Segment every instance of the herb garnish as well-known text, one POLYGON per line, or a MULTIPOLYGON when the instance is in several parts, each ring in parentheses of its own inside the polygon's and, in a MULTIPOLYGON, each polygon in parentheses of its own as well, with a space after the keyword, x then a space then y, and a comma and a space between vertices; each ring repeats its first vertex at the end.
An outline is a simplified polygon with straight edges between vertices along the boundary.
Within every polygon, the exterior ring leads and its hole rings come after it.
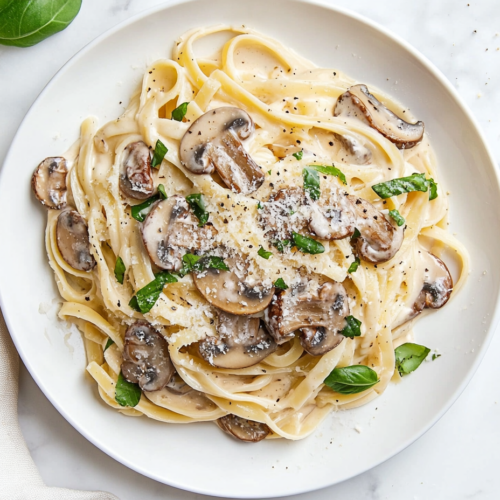
POLYGON ((294 231, 292 235, 293 237, 293 241, 295 245, 298 249, 304 253, 313 254, 319 254, 324 252, 325 250, 324 246, 319 242, 313 239, 299 234, 294 231))
POLYGON ((104 352, 115 343, 111 338, 108 338, 108 339, 104 348, 103 352, 104 352))
POLYGON ((300 161, 301 159, 302 161, 303 155, 303 150, 300 150, 300 151, 293 153, 293 155, 296 159, 300 161))
POLYGON ((229 271, 230 269, 221 257, 213 256, 200 256, 188 253, 183 256, 183 267, 178 273, 181 277, 191 272, 201 272, 208 269, 216 269, 220 270, 229 271))
POLYGON ((166 193, 165 188, 163 184, 159 184, 158 188, 158 192, 162 200, 163 199, 167 199, 168 197, 166 193))
POLYGON ((348 273, 351 274, 355 272, 358 268, 360 264, 360 260, 358 256, 356 256, 355 259, 355 261, 351 263, 349 269, 348 268, 348 273))
POLYGON ((408 374, 417 369, 430 352, 430 349, 424 346, 412 343, 405 343, 396 348, 395 351, 396 366, 401 376, 408 374))
POLYGON ((173 110, 171 116, 173 120, 181 122, 186 115, 189 102, 185 102, 181 104, 178 107, 173 110))
POLYGON ((320 180, 318 172, 312 168, 308 167, 305 167, 302 172, 303 176, 303 188, 309 195, 312 200, 318 200, 320 197, 320 180))
POLYGON ((144 314, 150 311, 157 301, 166 283, 174 283, 178 281, 175 276, 166 271, 155 274, 155 279, 135 293, 128 305, 144 314))
POLYGON ((372 387, 379 382, 377 374, 374 370, 364 365, 354 365, 342 368, 335 368, 325 380, 324 383, 332 390, 341 394, 355 394, 366 390, 372 387))
POLYGON ((269 259, 273 254, 272 252, 268 251, 267 251, 261 246, 258 251, 258 255, 261 257, 265 259, 269 259))
POLYGON ((133 218, 140 222, 143 222, 151 210, 151 206, 157 201, 161 199, 167 199, 166 191, 163 184, 159 184, 158 189, 158 194, 157 194, 146 200, 142 203, 131 207, 131 214, 133 218))
POLYGON ((426 179, 423 173, 419 174, 415 173, 410 176, 393 179, 389 181, 377 184, 372 187, 373 191, 381 198, 384 199, 405 193, 417 191, 426 192, 429 190, 429 200, 434 200, 437 196, 437 185, 433 179, 426 179))
POLYGON ((351 237, 351 240, 354 240, 360 237, 361 235, 360 231, 356 228, 355 228, 353 233, 351 237))
POLYGON ((120 372, 116 383, 115 392, 115 398, 116 402, 122 406, 135 407, 140 401, 142 392, 138 385, 127 381, 120 372))
POLYGON ((199 222, 198 226, 203 227, 208 221, 210 215, 206 208, 203 194, 196 193, 198 194, 193 194, 186 196, 186 200, 190 206, 197 218, 198 218, 199 222))
POLYGON ((285 247, 291 244, 291 241, 287 239, 283 240, 276 240, 272 242, 273 246, 275 246, 281 254, 282 253, 283 253, 285 249, 285 247))
POLYGON ((126 271, 126 267, 121 257, 117 257, 114 270, 115 277, 117 281, 121 284, 123 284, 125 271, 126 271))
POLYGON ((284 278, 279 278, 274 282, 274 286, 279 289, 284 290, 285 290, 289 288, 288 286, 283 279, 284 278))
POLYGON ((158 139, 156 143, 152 161, 151 166, 152 168, 156 168, 160 166, 164 158, 168 151, 168 148, 158 139))
POLYGON ((316 165, 309 165, 308 167, 313 169, 321 173, 338 177, 346 186, 347 182, 347 181, 345 176, 341 170, 337 168, 332 164, 332 166, 316 165))
POLYGON ((395 221, 398 226, 401 226, 405 224, 405 220, 401 215, 397 209, 394 209, 389 211, 389 216, 395 221))
POLYGON ((362 324, 362 322, 353 316, 351 314, 345 318, 346 322, 346 326, 344 328, 340 333, 346 337, 352 338, 361 335, 360 327, 362 324))

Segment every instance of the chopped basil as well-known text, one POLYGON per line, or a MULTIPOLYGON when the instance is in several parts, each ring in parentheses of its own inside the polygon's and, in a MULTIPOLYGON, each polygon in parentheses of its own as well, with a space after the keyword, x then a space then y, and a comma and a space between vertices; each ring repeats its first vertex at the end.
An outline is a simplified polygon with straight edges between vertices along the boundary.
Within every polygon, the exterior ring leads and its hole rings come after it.
POLYGON ((351 314, 345 318, 346 322, 346 326, 344 328, 340 333, 345 336, 351 338, 356 337, 361 335, 360 327, 362 322, 353 316, 351 314))
POLYGON ((103 353, 104 352, 115 343, 111 338, 108 338, 107 342, 104 348, 104 349, 103 353))
POLYGON ((196 193, 198 194, 193 194, 186 196, 186 200, 190 206, 197 218, 198 218, 199 222, 198 226, 203 227, 208 221, 210 215, 206 208, 203 194, 196 193))
POLYGON ((121 257, 117 257, 114 270, 115 277, 117 281, 121 284, 123 284, 126 267, 121 257))
POLYGON ((313 169, 321 173, 338 177, 346 186, 347 182, 347 181, 345 176, 341 170, 337 168, 333 165, 330 167, 331 166, 315 165, 309 165, 308 167, 313 169))
POLYGON ((163 184, 159 184, 158 187, 158 191, 161 199, 167 199, 168 197, 166 193, 165 188, 163 184))
POLYGON ((135 407, 140 401, 142 392, 138 385, 127 381, 120 372, 116 383, 115 392, 115 398, 116 402, 122 406, 135 407))
POLYGON ((384 199, 405 193, 417 191, 424 192, 430 191, 429 200, 434 200, 437 196, 437 185, 433 179, 426 179, 423 173, 419 174, 415 173, 410 176, 393 179, 389 181, 377 184, 372 187, 373 191, 381 198, 384 199))
POLYGON ((193 271, 197 272, 201 272, 207 269, 217 269, 222 270, 229 271, 229 267, 227 265, 221 257, 213 256, 200 256, 188 253, 183 256, 183 267, 178 273, 181 277, 193 271))
POLYGON ((309 195, 312 200, 318 200, 320 197, 320 180, 318 172, 312 168, 308 167, 305 167, 302 172, 303 176, 303 185, 304 189, 309 195))
POLYGON ((270 175, 271 175, 272 171, 270 170, 269 169, 267 173, 270 175))
POLYGON ((354 240, 360 237, 361 235, 360 231, 359 231, 356 227, 351 237, 351 240, 354 240))
POLYGON ((152 168, 156 168, 161 165, 162 162, 165 156, 168 151, 168 148, 158 139, 156 143, 152 161, 151 166, 152 168))
POLYGON ((185 102, 181 104, 178 107, 173 110, 171 116, 173 120, 181 122, 186 115, 189 102, 185 102))
POLYGON ((300 161, 303 157, 303 150, 302 150, 300 151, 299 151, 295 153, 293 153, 293 155, 296 159, 300 161))
POLYGON ((159 273, 155 274, 155 279, 147 285, 139 290, 129 303, 129 306, 144 314, 150 311, 157 301, 166 283, 174 283, 178 281, 175 276, 166 271, 164 271, 159 273))
POLYGON ((412 343, 405 343, 396 348, 395 351, 396 366, 401 376, 408 374, 417 369, 430 352, 430 349, 424 346, 412 343))
POLYGON ((131 214, 133 218, 140 222, 143 222, 151 210, 151 206, 161 197, 157 194, 138 205, 131 207, 131 214))
POLYGON ((285 249, 285 247, 291 244, 291 241, 287 239, 285 240, 277 240, 272 242, 273 246, 275 246, 281 254, 282 253, 283 253, 285 249))
POLYGON ((304 253, 313 254, 319 254, 324 252, 325 250, 324 246, 319 242, 313 239, 299 234, 293 231, 293 241, 295 245, 298 249, 304 253))
POLYGON ((288 286, 282 278, 280 278, 276 280, 274 284, 275 287, 281 289, 281 290, 285 290, 289 288, 288 286))
POLYGON ((257 205, 258 210, 260 210, 264 207, 263 206, 260 201, 259 201, 257 205))
POLYGON ((273 254, 272 252, 268 251, 267 251, 261 246, 258 251, 258 255, 261 257, 265 259, 269 259, 273 254))
POLYGON ((351 263, 349 268, 348 271, 349 274, 356 272, 360 264, 360 259, 356 255, 355 260, 355 261, 351 263))
POLYGON ((437 358, 441 357, 441 354, 434 353, 432 356, 432 361, 436 360, 437 358))
POLYGON ((335 368, 325 380, 324 383, 332 390, 341 394, 355 394, 366 390, 372 387, 379 382, 377 374, 374 370, 364 365, 354 365, 342 368, 335 368))
POLYGON ((397 209, 392 209, 394 210, 390 210, 389 213, 390 217, 395 221, 398 226, 401 226, 405 224, 405 220, 401 215, 397 209))

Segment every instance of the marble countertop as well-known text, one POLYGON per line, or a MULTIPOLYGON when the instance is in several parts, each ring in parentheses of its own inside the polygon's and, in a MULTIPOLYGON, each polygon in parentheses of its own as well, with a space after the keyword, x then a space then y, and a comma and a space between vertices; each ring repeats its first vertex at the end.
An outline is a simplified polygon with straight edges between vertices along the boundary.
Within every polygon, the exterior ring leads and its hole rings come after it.
MULTIPOLYGON (((296 498, 314 500, 340 498, 344 500, 421 499, 443 500, 476 499, 483 500, 499 498, 500 478, 498 467, 500 460, 500 394, 496 382, 500 377, 500 338, 497 334, 476 375, 454 406, 429 432, 400 454, 372 470, 341 484, 296 498)), ((500 119, 494 111, 500 110, 500 4, 497 0, 425 0, 418 2, 395 0, 330 0, 325 2, 349 8, 381 24, 404 38, 432 61, 454 85, 471 110, 485 133, 496 159, 500 163, 500 119)), ((193 500, 202 496, 174 489, 139 475, 113 460, 91 444, 69 425, 45 397, 23 366, 21 370, 19 408, 21 426, 34 459, 46 483, 50 485, 81 489, 110 491, 123 500, 171 498, 193 500)), ((26 112, 44 86, 61 66, 82 47, 104 31, 144 9, 160 4, 163 0, 85 0, 79 16, 66 31, 30 49, 20 49, 0 46, 0 164, 2 164, 12 139, 26 112)))

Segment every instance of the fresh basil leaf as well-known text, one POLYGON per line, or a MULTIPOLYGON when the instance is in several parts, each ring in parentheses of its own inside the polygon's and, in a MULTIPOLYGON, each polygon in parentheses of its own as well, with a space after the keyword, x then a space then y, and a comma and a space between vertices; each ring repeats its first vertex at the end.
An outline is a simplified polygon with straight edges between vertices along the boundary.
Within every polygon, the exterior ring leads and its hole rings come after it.
POLYGON ((139 312, 141 312, 137 299, 138 298, 134 295, 129 302, 129 307, 130 307, 136 311, 139 312))
POLYGON ((295 245, 298 249, 304 253, 313 254, 319 254, 324 252, 325 250, 324 246, 319 242, 313 239, 299 234, 293 231, 293 241, 295 245))
POLYGON ((117 257, 114 270, 115 277, 117 281, 121 284, 123 284, 125 271, 126 271, 126 267, 121 257, 117 257))
POLYGON ((199 222, 198 226, 203 227, 208 221, 210 215, 206 208, 204 200, 204 196, 198 193, 197 194, 193 194, 186 196, 186 200, 190 206, 197 218, 198 218, 199 222))
POLYGON ((356 227, 351 237, 351 240, 354 240, 360 237, 361 235, 360 231, 359 231, 356 227))
POLYGON ((346 322, 346 325, 340 333, 346 337, 353 338, 361 335, 361 331, 360 329, 362 322, 353 316, 350 315, 345 318, 346 322))
POLYGON ((115 343, 111 338, 108 338, 107 342, 104 348, 104 349, 103 353, 104 352, 115 343))
POLYGON ((140 312, 144 314, 150 311, 157 301, 166 283, 174 283, 178 281, 176 277, 166 271, 155 274, 155 279, 147 285, 139 290, 129 303, 129 306, 133 308, 136 302, 140 312), (136 301, 132 302, 135 297, 136 301))
POLYGON ((341 394, 355 394, 366 390, 372 387, 379 382, 377 374, 374 370, 364 365, 354 365, 342 368, 335 368, 325 380, 324 383, 332 390, 341 394))
POLYGON ((280 278, 275 281, 274 286, 279 289, 284 290, 288 289, 289 288, 288 286, 282 278, 280 278))
POLYGON ((351 263, 349 269, 348 268, 348 273, 351 274, 355 272, 358 268, 360 264, 360 260, 358 256, 356 256, 355 259, 355 261, 351 263))
POLYGON ((185 102, 181 104, 178 107, 173 110, 171 116, 173 120, 181 122, 186 115, 189 103, 190 102, 185 102))
POLYGON ((161 199, 167 199, 168 197, 166 193, 165 188, 163 184, 159 184, 158 187, 158 191, 161 199))
POLYGON ((120 372, 116 383, 115 392, 115 398, 116 402, 122 406, 135 407, 139 402, 141 398, 142 392, 138 385, 127 381, 120 372))
POLYGON ((267 174, 268 173, 270 176, 272 174, 272 170, 268 170, 267 174))
POLYGON ((402 376, 410 373, 417 369, 430 352, 430 349, 424 346, 412 343, 405 343, 396 348, 395 351, 396 367, 402 376))
POLYGON ((374 185, 372 189, 380 198, 384 199, 406 193, 415 191, 426 192, 428 191, 428 182, 425 178, 425 174, 421 174, 413 173, 411 176, 393 179, 392 180, 374 185))
POLYGON ((261 257, 265 259, 269 259, 273 254, 272 252, 268 251, 267 251, 261 246, 258 251, 258 255, 261 257))
POLYGON ((259 201, 257 205, 257 209, 259 210, 263 209, 263 206, 261 202, 259 201))
POLYGON ((303 150, 297 152, 292 155, 293 156, 298 160, 302 160, 303 156, 303 150))
POLYGON ((285 240, 281 240, 283 241, 277 240, 272 242, 273 246, 275 246, 281 254, 282 253, 283 253, 285 249, 285 247, 291 244, 291 241, 287 239, 285 240))
POLYGON ((63 30, 72 22, 79 12, 83 0, 33 0, 1 0, 0 5, 0 44, 22 47, 32 46, 63 30))
POLYGON ((321 173, 338 177, 346 186, 347 182, 347 181, 345 176, 341 170, 337 168, 333 165, 330 167, 331 166, 317 165, 309 165, 308 167, 313 169, 321 173))
POLYGON ((438 197, 437 188, 438 186, 434 179, 430 178, 429 180, 428 178, 429 190, 429 200, 431 201, 437 198, 438 197))
POLYGON ((389 216, 394 219, 394 220, 398 226, 401 226, 405 224, 405 219, 402 217, 397 209, 394 209, 389 211, 389 216))
POLYGON ((229 271, 229 267, 227 265, 221 257, 213 256, 200 256, 188 253, 183 256, 183 267, 178 273, 181 277, 193 271, 197 272, 201 272, 207 269, 216 269, 220 270, 229 271))
POLYGON ((317 171, 309 167, 305 167, 303 170, 303 184, 304 190, 308 193, 312 200, 318 200, 320 197, 320 182, 319 175, 317 171))
POLYGON ((156 168, 160 166, 164 158, 168 151, 168 148, 158 139, 156 143, 152 161, 151 166, 152 168, 156 168))
POLYGON ((154 196, 146 200, 142 203, 131 207, 131 214, 133 218, 140 222, 143 222, 151 210, 151 206, 160 199, 160 195, 154 195, 154 196))

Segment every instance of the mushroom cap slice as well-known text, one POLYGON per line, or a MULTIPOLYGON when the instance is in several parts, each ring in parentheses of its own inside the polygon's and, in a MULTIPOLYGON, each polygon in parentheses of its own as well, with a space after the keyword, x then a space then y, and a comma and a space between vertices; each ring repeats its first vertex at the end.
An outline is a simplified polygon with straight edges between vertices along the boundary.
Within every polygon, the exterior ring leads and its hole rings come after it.
POLYGON ((429 252, 425 252, 423 256, 425 265, 423 286, 418 298, 414 305, 414 309, 420 311, 425 308, 437 309, 443 307, 448 301, 453 289, 453 280, 447 267, 443 261, 429 252))
POLYGON ((360 84, 353 86, 346 92, 339 97, 334 110, 334 116, 356 117, 366 123, 375 129, 401 149, 408 149, 413 147, 422 140, 424 132, 424 123, 420 121, 414 124, 408 123, 393 113, 374 96, 370 94, 366 85, 360 84))
POLYGON ((336 347, 346 338, 335 330, 332 331, 325 327, 307 327, 300 330, 301 333, 300 340, 302 346, 306 352, 314 356, 322 355, 332 350, 336 347))
POLYGON ((65 158, 61 157, 48 157, 41 162, 35 170, 33 174, 31 183, 33 192, 40 203, 49 209, 62 209, 66 207, 67 189, 66 182, 66 178, 68 171, 65 158))
POLYGON ((267 308, 273 297, 274 286, 267 286, 260 282, 251 279, 247 274, 247 265, 239 258, 234 256, 224 259, 230 270, 208 269, 198 273, 193 271, 192 276, 195 285, 204 298, 214 306, 228 313, 238 315, 251 315, 259 312, 267 308))
POLYGON ((130 326, 125 333, 125 342, 123 354, 122 373, 125 379, 132 383, 138 383, 141 389, 145 391, 156 391, 163 388, 168 384, 175 372, 168 350, 168 345, 163 336, 159 333, 147 322, 143 320, 139 320, 130 326))
POLYGON ((96 262, 90 250, 91 247, 89 239, 88 227, 84 218, 76 211, 68 207, 60 213, 57 220, 56 229, 56 237, 58 249, 66 263, 75 269, 82 271, 89 271, 94 268, 96 262))
POLYGON ((351 202, 356 214, 356 226, 361 235, 356 241, 356 248, 362 259, 375 264, 385 262, 393 258, 402 245, 404 234, 404 228, 395 226, 387 219, 383 213, 370 203, 364 199, 349 195, 348 198, 351 202))
POLYGON ((165 200, 159 200, 153 205, 142 226, 141 231, 143 242, 152 262, 159 268, 167 270, 179 270, 182 266, 182 256, 190 250, 206 251, 213 247, 217 231, 213 226, 208 224, 203 227, 198 227, 198 221, 192 212, 185 198, 179 195, 174 195, 165 200))
POLYGON ((242 418, 233 414, 230 414, 220 418, 216 421, 217 425, 224 431, 230 435, 244 442, 258 442, 266 438, 271 432, 268 426, 264 423, 254 421, 245 419, 242 418))
POLYGON ((218 311, 217 326, 218 337, 208 337, 198 343, 198 350, 201 356, 213 366, 229 369, 236 369, 245 368, 257 364, 277 349, 276 344, 271 336, 261 326, 260 318, 229 314, 223 311, 218 311))
POLYGON ((334 133, 334 137, 341 143, 345 151, 343 157, 343 161, 357 165, 365 165, 371 162, 372 156, 372 152, 357 139, 352 136, 347 134, 343 135, 334 133))
POLYGON ((120 165, 119 186, 123 195, 130 198, 138 200, 144 200, 152 196, 154 192, 154 185, 151 170, 151 157, 149 147, 142 141, 137 141, 127 145, 123 152, 120 165))
POLYGON ((179 157, 184 167, 196 174, 208 174, 214 172, 214 167, 227 187, 238 193, 249 194, 257 190, 264 181, 265 175, 262 171, 261 167, 256 164, 243 147, 241 140, 248 138, 254 130, 254 125, 252 119, 244 110, 234 107, 221 107, 207 112, 196 120, 190 127, 183 137, 180 144, 179 157))

